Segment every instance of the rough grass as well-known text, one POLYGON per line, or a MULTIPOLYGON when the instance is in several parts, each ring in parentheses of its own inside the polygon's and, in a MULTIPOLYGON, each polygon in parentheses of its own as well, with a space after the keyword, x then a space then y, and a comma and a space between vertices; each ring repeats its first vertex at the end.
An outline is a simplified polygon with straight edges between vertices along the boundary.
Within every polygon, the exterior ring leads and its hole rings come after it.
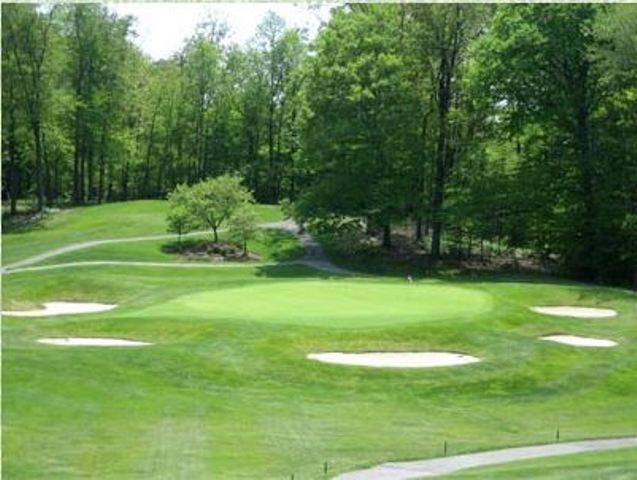
MULTIPOLYGON (((75 262, 112 260, 121 261, 174 262, 200 261, 204 262, 208 260, 189 259, 178 253, 167 252, 165 247, 176 245, 176 241, 163 239, 100 245, 56 256, 46 260, 41 264, 55 264, 75 262)), ((292 234, 280 230, 268 229, 260 229, 254 238, 247 243, 249 251, 259 256, 262 261, 292 261, 302 255, 303 250, 292 234)), ((182 242, 210 241, 210 235, 206 233, 195 238, 189 237, 182 242)), ((220 241, 229 240, 226 232, 220 232, 220 241)))
MULTIPOLYGON (((323 463, 327 460, 331 474, 394 460, 440 457, 445 439, 451 454, 553 441, 557 424, 563 441, 637 434, 637 296, 624 291, 584 285, 520 282, 501 276, 448 278, 407 283, 404 278, 373 277, 342 279, 298 265, 211 268, 131 267, 81 267, 16 273, 3 276, 3 308, 25 308, 52 300, 113 302, 121 305, 115 310, 98 314, 23 319, 3 318, 3 472, 7 478, 165 478, 284 479, 323 479, 323 463), (468 366, 418 370, 375 369, 322 364, 304 359, 307 352, 336 350, 458 350, 482 358, 482 362, 468 366), (71 348, 36 344, 35 339, 46 336, 124 337, 157 343, 145 348, 71 348), (615 308, 620 314, 613 319, 587 320, 543 316, 529 311, 529 305, 572 304, 615 308), (536 340, 538 336, 556 332, 608 338, 621 342, 616 349, 582 349, 536 340), (334 322, 340 315, 348 324, 334 322)), ((152 241, 118 245, 142 249, 135 253, 148 256, 152 241)), ((617 452, 616 460, 628 470, 631 451, 617 452)), ((583 473, 612 472, 602 463, 594 463, 583 473)), ((113 259, 122 252, 98 251, 101 260, 113 259)), ((286 242, 270 244, 272 259, 286 242)), ((63 237, 55 228, 48 232, 55 243, 63 237)), ((47 236, 43 233, 37 248, 47 250, 47 236)), ((76 236, 96 235, 80 230, 76 236)))
MULTIPOLYGON (((42 221, 13 233, 5 233, 2 237, 2 264, 6 265, 69 244, 101 239, 159 235, 167 233, 165 217, 168 202, 160 200, 138 200, 140 201, 114 203, 62 210, 52 214, 42 221)), ((283 219, 279 206, 256 205, 259 221, 264 222, 271 222, 283 219)))

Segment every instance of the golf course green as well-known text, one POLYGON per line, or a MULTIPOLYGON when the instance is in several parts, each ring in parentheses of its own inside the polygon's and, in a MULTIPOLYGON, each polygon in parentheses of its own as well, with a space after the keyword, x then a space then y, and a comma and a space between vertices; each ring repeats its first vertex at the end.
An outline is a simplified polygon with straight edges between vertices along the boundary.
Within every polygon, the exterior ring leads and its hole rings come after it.
POLYGON ((437 285, 426 285, 390 284, 367 281, 326 280, 286 282, 226 289, 183 296, 143 312, 146 315, 165 310, 205 316, 209 318, 340 328, 351 327, 388 326, 404 323, 427 322, 456 317, 470 318, 475 315, 487 312, 491 309, 490 295, 471 289, 437 285))
MULTIPOLYGON (((94 246, 46 259, 47 266, 68 262, 146 260, 157 264, 79 264, 39 270, 19 269, 3 273, 2 310, 31 309, 49 301, 117 303, 116 309, 99 313, 26 318, 3 316, 3 474, 10 479, 56 478, 277 479, 324 479, 345 472, 389 461, 440 457, 446 441, 449 454, 553 442, 559 427, 561 441, 636 435, 637 427, 637 295, 620 289, 528 277, 462 275, 422 279, 369 275, 339 276, 291 261, 298 246, 292 236, 283 236, 281 242, 256 238, 252 243, 266 262, 200 266, 159 251, 169 239, 94 246), (372 352, 433 351, 462 352, 482 360, 470 365, 427 369, 375 368, 325 364, 305 359, 312 352, 372 352), (618 316, 604 319, 582 319, 542 315, 529 310, 535 305, 574 305, 613 308, 618 316), (119 338, 153 344, 142 347, 77 347, 40 344, 37 339, 62 337, 119 338), (601 349, 576 347, 537 340, 542 336, 558 333, 612 339, 619 346, 601 349)), ((94 223, 93 214, 109 210, 124 221, 127 236, 162 234, 163 205, 149 207, 148 202, 132 202, 55 213, 34 231, 3 234, 3 265, 80 241, 117 237, 118 228, 94 223), (145 220, 127 222, 126 215, 145 220)), ((586 455, 587 476, 560 477, 560 472, 575 468, 582 454, 495 468, 466 473, 466 478, 591 478, 598 467, 601 478, 629 478, 634 473, 635 449, 586 455)), ((261 222, 282 218, 276 207, 262 207, 261 222)))

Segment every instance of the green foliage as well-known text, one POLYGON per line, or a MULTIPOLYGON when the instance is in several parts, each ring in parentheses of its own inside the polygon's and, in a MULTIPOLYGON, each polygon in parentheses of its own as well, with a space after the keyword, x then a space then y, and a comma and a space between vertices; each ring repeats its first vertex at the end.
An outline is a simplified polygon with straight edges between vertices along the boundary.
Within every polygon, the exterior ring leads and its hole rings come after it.
POLYGON ((217 231, 224 222, 229 219, 242 207, 253 200, 250 192, 242 186, 240 177, 228 175, 224 175, 203 181, 192 186, 187 205, 192 214, 200 219, 203 224, 213 230, 215 243, 218 239, 217 231))
MULTIPOLYGON (((218 242, 218 229, 236 214, 241 214, 246 222, 249 216, 246 212, 253 200, 252 194, 243 186, 241 177, 230 175, 223 175, 197 183, 191 186, 179 185, 169 196, 169 204, 177 210, 169 213, 169 223, 179 218, 179 225, 199 225, 212 230, 215 242, 218 242)), ((255 216, 251 209, 250 215, 255 216)))
POLYGON ((626 211, 634 211, 634 194, 637 176, 635 154, 625 147, 635 141, 634 115, 627 115, 625 108, 631 108, 630 95, 626 96, 626 86, 636 83, 630 81, 630 60, 618 62, 617 48, 624 52, 619 57, 628 59, 637 31, 629 8, 592 5, 512 5, 499 7, 488 32, 475 44, 471 80, 477 96, 489 102, 491 135, 517 145, 514 166, 503 178, 505 189, 509 191, 502 211, 513 220, 505 222, 503 234, 515 244, 532 246, 536 251, 558 253, 565 267, 585 277, 602 279, 630 277, 632 268, 619 258, 628 246, 621 233, 626 211))
POLYGON ((166 218, 168 231, 179 235, 179 242, 181 242, 181 236, 191 231, 196 225, 195 221, 191 214, 184 205, 174 206, 170 205, 166 218))
POLYGON ((228 227, 231 238, 241 243, 245 256, 248 256, 248 241, 254 238, 257 232, 257 216, 251 204, 246 202, 237 209, 229 218, 228 223, 228 227))
POLYGON ((419 116, 418 92, 414 76, 402 51, 400 17, 397 9, 374 5, 363 11, 336 11, 328 28, 323 31, 317 40, 316 55, 309 63, 306 98, 308 111, 304 132, 305 151, 312 174, 312 182, 298 206, 306 217, 337 215, 371 218, 384 226, 407 215, 406 193, 411 191, 417 166, 415 161, 420 143, 417 124, 412 121, 419 116))
POLYGON ((187 185, 183 184, 178 186, 168 195, 168 211, 166 217, 167 227, 168 231, 179 235, 179 242, 181 245, 181 236, 195 228, 201 226, 201 219, 196 216, 191 206, 193 202, 193 191, 187 185))
MULTIPOLYGON (((556 258, 564 268, 584 278, 625 282, 637 276, 631 218, 637 214, 637 9, 632 5, 350 5, 337 8, 311 44, 302 30, 290 28, 275 14, 266 15, 252 42, 242 46, 227 43, 227 27, 213 19, 202 23, 173 58, 152 62, 130 40, 133 19, 112 14, 105 5, 69 4, 45 7, 23 4, 3 5, 2 58, 2 188, 10 213, 16 214, 19 200, 34 200, 36 208, 142 198, 163 198, 181 184, 191 185, 236 171, 257 200, 274 204, 284 198, 292 200, 295 219, 357 219, 373 237, 382 231, 383 243, 389 248, 396 224, 415 223, 417 245, 431 245, 431 262, 445 254, 444 245, 469 246, 475 241, 503 244, 504 249, 525 248, 538 256, 556 258)), ((213 231, 224 221, 218 207, 200 206, 197 217, 213 231)))

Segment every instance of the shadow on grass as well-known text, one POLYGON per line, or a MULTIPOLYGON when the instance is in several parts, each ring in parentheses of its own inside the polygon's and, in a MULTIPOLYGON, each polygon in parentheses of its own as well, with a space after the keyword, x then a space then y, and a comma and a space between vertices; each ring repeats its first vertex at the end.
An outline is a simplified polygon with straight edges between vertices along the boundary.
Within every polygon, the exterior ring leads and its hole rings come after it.
POLYGON ((270 260, 281 262, 296 260, 302 257, 304 253, 303 248, 292 234, 283 230, 277 229, 265 229, 260 232, 255 240, 262 247, 264 251, 269 253, 270 260))
POLYGON ((342 278, 340 275, 336 275, 301 264, 282 264, 278 265, 262 265, 257 268, 257 276, 261 277, 276 278, 308 278, 319 279, 342 278))
POLYGON ((304 250, 292 234, 281 230, 268 229, 258 231, 254 239, 248 242, 249 257, 242 257, 242 247, 238 243, 230 241, 227 236, 222 234, 216 243, 208 236, 197 238, 188 237, 163 243, 160 248, 163 253, 174 255, 192 255, 191 260, 211 261, 209 256, 225 257, 227 261, 245 262, 250 261, 287 262, 299 259, 303 256, 304 250), (200 254, 202 258, 195 258, 200 254))
POLYGON ((51 212, 47 211, 36 213, 28 212, 11 215, 3 213, 2 218, 2 230, 3 234, 16 234, 32 232, 33 231, 45 229, 44 221, 50 216, 51 212))
POLYGON ((438 266, 434 267, 425 260, 413 261, 409 262, 401 259, 393 259, 382 255, 366 254, 346 257, 333 251, 329 251, 328 255, 333 263, 339 266, 359 273, 390 278, 406 278, 410 276, 415 280, 433 279, 453 283, 524 283, 574 287, 580 289, 578 293, 582 301, 600 301, 616 299, 619 292, 629 296, 637 293, 615 285, 609 285, 596 283, 579 279, 563 272, 556 271, 551 273, 520 269, 490 269, 487 264, 484 268, 474 269, 460 266, 453 260, 443 259, 438 266))

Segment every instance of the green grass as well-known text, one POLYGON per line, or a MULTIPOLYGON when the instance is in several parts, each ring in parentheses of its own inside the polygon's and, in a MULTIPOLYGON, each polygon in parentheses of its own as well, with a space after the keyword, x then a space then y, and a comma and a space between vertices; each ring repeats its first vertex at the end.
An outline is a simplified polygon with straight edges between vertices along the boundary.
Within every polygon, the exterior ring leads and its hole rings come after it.
POLYGON ((492 305, 489 294, 475 290, 439 285, 416 285, 379 282, 371 280, 363 281, 336 280, 332 281, 297 281, 283 283, 254 285, 199 293, 180 297, 171 302, 154 307, 150 311, 175 311, 190 315, 195 315, 221 319, 328 327, 358 327, 398 325, 402 323, 427 322, 462 317, 469 319, 489 311, 492 305))
POLYGON ((604 480, 608 479, 627 480, 637 478, 637 449, 631 448, 602 452, 568 455, 550 458, 513 462, 497 466, 471 469, 465 472, 447 476, 445 478, 461 480, 478 479, 532 479, 555 480, 604 480))
MULTIPOLYGON (((394 460, 440 457, 445 439, 452 454, 552 441, 559 423, 562 441, 637 434, 637 296, 620 290, 583 285, 509 281, 504 277, 477 278, 467 277, 420 281, 411 285, 401 278, 338 278, 300 265, 255 266, 196 269, 163 267, 91 266, 22 272, 3 276, 3 309, 26 308, 52 300, 114 302, 120 307, 100 314, 33 318, 3 317, 3 472, 7 478, 102 478, 117 479, 162 478, 287 479, 323 479, 323 461, 328 461, 331 474, 394 460), (463 351, 483 360, 469 366, 429 369, 375 369, 322 364, 304 358, 310 351, 429 350, 463 351), (42 345, 34 341, 45 336, 101 336, 137 339, 156 343, 144 348, 73 348, 42 345), (539 315, 528 310, 530 305, 569 304, 612 307, 620 313, 615 319, 581 320, 539 315), (538 336, 555 332, 615 339, 621 345, 612 349, 581 349, 537 340, 538 336)), ((117 245, 138 249, 136 255, 156 255, 152 241, 117 245)), ((123 251, 95 249, 73 253, 99 255, 100 260, 116 259, 123 251)), ((611 472, 603 460, 593 460, 586 474, 611 472)), ((627 470, 635 453, 615 451, 617 461, 627 470)), ((276 240, 270 245, 272 256, 283 249, 276 240)), ((61 238, 53 227, 52 239, 61 238)))
POLYGON ((112 203, 98 206, 82 207, 59 211, 53 214, 40 223, 25 231, 3 234, 2 239, 3 246, 2 259, 4 265, 50 250, 69 244, 99 239, 161 234, 166 232, 165 214, 167 202, 156 200, 144 200, 143 201, 112 203))
MULTIPOLYGON (((141 201, 113 203, 96 206, 82 207, 64 210, 52 214, 40 223, 19 232, 2 234, 2 264, 6 265, 69 244, 102 239, 158 235, 166 233, 166 223, 165 218, 167 202, 160 200, 139 200, 141 201)), ((264 222, 271 222, 283 219, 279 206, 256 205, 259 221, 264 222)))
MULTIPOLYGON (((167 262, 180 262, 189 261, 183 255, 166 251, 166 247, 176 245, 176 241, 163 239, 99 245, 67 253, 50 258, 42 262, 42 264, 57 264, 75 262, 112 260, 117 261, 167 262)), ((270 229, 263 229, 258 231, 254 239, 248 242, 249 251, 258 255, 263 262, 274 261, 289 261, 299 257, 304 252, 292 234, 280 230, 270 229)), ((210 241, 210 234, 203 234, 195 238, 189 237, 183 240, 185 246, 189 242, 210 241)), ((227 233, 220 232, 220 241, 228 241, 227 233)))

